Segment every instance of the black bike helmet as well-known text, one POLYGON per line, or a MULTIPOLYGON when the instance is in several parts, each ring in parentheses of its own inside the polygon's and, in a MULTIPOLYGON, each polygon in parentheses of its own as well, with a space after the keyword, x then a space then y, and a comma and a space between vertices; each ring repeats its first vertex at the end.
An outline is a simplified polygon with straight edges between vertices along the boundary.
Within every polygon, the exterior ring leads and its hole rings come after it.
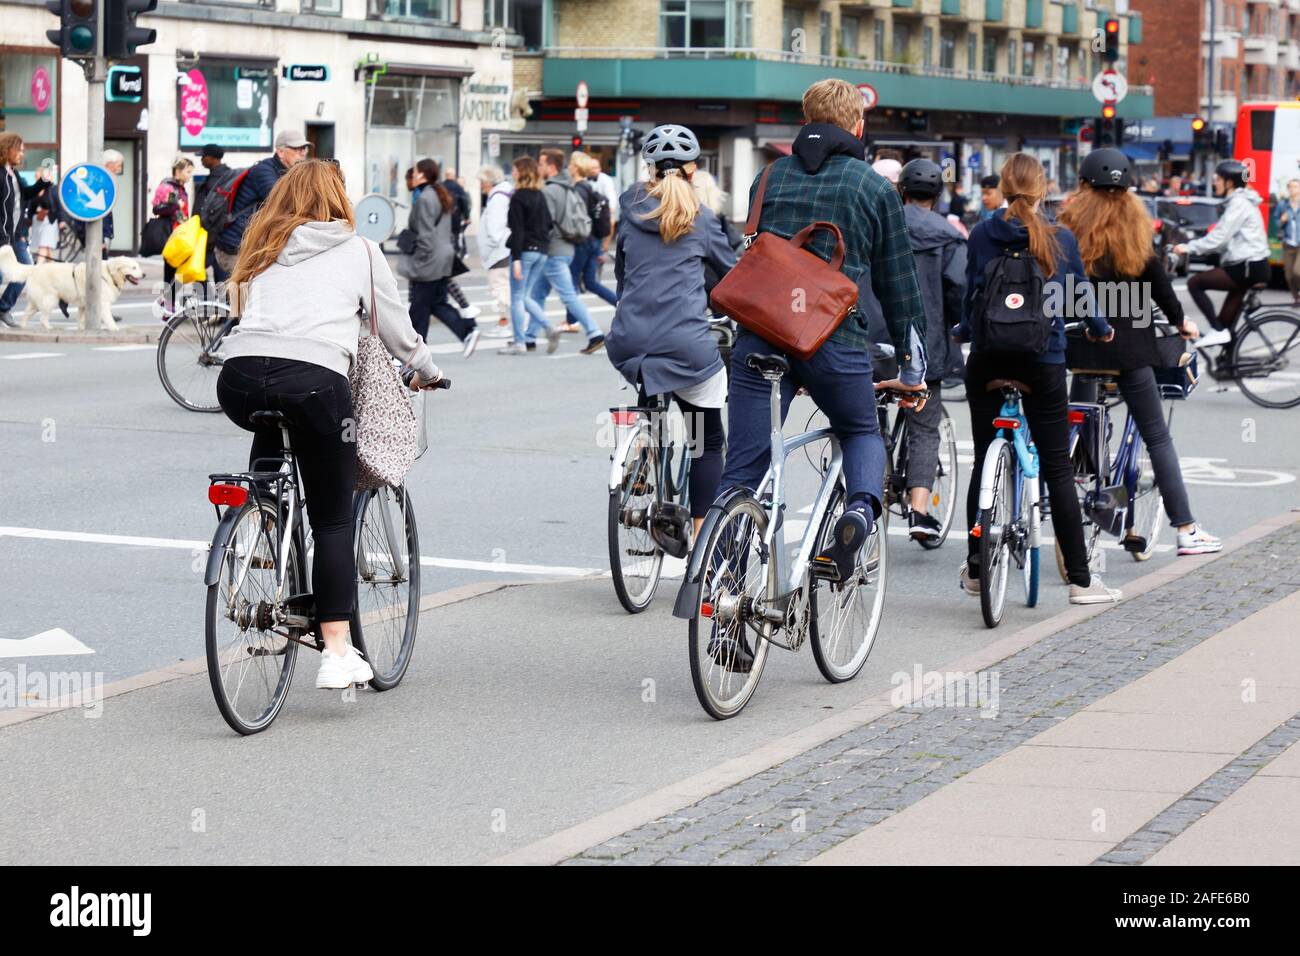
POLYGON ((1215 173, 1226 181, 1233 184, 1238 188, 1245 187, 1247 180, 1247 168, 1242 162, 1235 160, 1225 160, 1216 166, 1215 173))
POLYGON ((925 199, 938 197, 942 189, 943 176, 941 166, 927 159, 917 158, 904 165, 899 175, 898 185, 904 196, 925 199))
POLYGON ((668 124, 655 127, 645 138, 642 149, 642 157, 647 163, 656 164, 665 160, 674 160, 681 164, 697 160, 701 152, 699 142, 695 135, 689 128, 679 125, 668 124))
POLYGON ((1083 160, 1079 169, 1079 178, 1094 188, 1103 189, 1129 189, 1133 183, 1132 168, 1129 160, 1120 150, 1111 148, 1093 149, 1083 160))

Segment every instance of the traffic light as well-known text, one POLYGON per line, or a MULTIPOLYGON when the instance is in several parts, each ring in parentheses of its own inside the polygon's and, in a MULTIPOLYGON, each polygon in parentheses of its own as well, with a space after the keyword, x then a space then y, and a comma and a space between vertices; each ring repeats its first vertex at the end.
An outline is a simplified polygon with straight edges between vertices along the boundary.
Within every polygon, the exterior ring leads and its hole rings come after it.
POLYGON ((158 0, 104 0, 106 4, 105 13, 104 55, 106 59, 115 60, 127 59, 135 55, 137 47, 155 42, 156 30, 137 27, 134 20, 142 13, 149 13, 156 9, 158 0))
POLYGON ((571 143, 573 150, 581 150, 583 147, 583 135, 580 133, 575 133, 572 138, 571 143))
POLYGON ((1214 150, 1217 155, 1222 156, 1231 156, 1231 148, 1230 135, 1228 129, 1224 128, 1220 128, 1215 132, 1214 141, 1214 150))
POLYGON ((1108 104, 1103 107, 1103 115, 1097 122, 1097 132, 1095 140, 1095 146, 1099 147, 1119 148, 1123 143, 1124 135, 1124 121, 1116 115, 1114 104, 1108 104))
POLYGON ((100 45, 97 0, 46 0, 46 9, 60 17, 61 28, 47 30, 46 34, 51 43, 59 47, 62 56, 73 59, 92 59, 98 55, 100 45))
POLYGON ((1193 151, 1204 151, 1208 149, 1210 144, 1210 134, 1207 119, 1198 116, 1192 119, 1191 125, 1193 136, 1193 151))
POLYGON ((1104 24, 1104 47, 1103 52, 1104 60, 1108 63, 1115 63, 1120 57, 1120 22, 1118 18, 1108 18, 1104 24))

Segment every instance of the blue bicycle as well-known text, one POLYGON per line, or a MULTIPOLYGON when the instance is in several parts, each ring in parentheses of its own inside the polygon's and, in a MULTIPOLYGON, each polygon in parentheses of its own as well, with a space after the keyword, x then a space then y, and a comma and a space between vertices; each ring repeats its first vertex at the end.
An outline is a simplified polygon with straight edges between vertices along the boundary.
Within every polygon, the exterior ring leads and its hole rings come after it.
POLYGON ((1042 508, 1039 474, 1039 459, 1022 406, 1022 393, 1029 390, 1023 383, 1009 379, 994 379, 986 385, 988 391, 1001 391, 1004 399, 1000 414, 992 421, 997 431, 987 451, 980 480, 977 522, 971 533, 979 538, 981 612, 987 628, 997 627, 1003 615, 1008 577, 1013 563, 1022 578, 1026 606, 1033 607, 1037 604, 1040 575, 1040 548, 1042 508))

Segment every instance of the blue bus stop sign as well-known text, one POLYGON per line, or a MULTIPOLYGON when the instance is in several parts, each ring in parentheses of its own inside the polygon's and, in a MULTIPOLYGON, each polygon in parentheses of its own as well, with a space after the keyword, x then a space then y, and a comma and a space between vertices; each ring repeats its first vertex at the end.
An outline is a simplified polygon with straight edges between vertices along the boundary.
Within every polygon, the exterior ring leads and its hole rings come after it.
POLYGON ((115 200, 114 176, 101 166, 89 164, 78 164, 66 172, 59 186, 59 197, 66 212, 74 218, 86 222, 102 219, 110 212, 115 200))

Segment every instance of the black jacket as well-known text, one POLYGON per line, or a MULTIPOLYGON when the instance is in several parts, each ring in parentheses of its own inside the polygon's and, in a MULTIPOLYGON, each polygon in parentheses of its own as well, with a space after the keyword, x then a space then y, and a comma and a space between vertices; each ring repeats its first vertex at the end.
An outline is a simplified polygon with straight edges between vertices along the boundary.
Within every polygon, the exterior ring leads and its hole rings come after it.
POLYGON ((46 190, 50 184, 38 179, 30 185, 24 183, 16 171, 6 165, 0 167, 0 245, 12 244, 21 232, 21 225, 28 202, 46 190), (17 201, 17 210, 15 213, 15 192, 17 201))
POLYGON ((251 166, 236 194, 230 221, 217 240, 217 247, 228 253, 238 252, 244 231, 252 215, 268 197, 271 190, 288 169, 277 156, 273 155, 251 166))
POLYGON ((507 216, 507 221, 510 231, 507 243, 510 249, 512 260, 519 261, 525 251, 546 251, 552 222, 548 206, 540 190, 517 188, 511 198, 507 216))
POLYGON ((1151 315, 1151 305, 1159 307, 1168 323, 1176 329, 1181 327, 1185 318, 1183 308, 1160 261, 1153 255, 1139 276, 1119 276, 1108 264, 1099 263, 1090 276, 1099 302, 1099 309, 1106 314, 1115 332, 1115 339, 1110 343, 1093 343, 1072 336, 1067 342, 1067 362, 1070 368, 1131 370, 1164 365, 1157 356, 1155 321, 1151 315), (1151 302, 1146 296, 1149 288, 1151 302))
POLYGON ((197 213, 203 203, 206 194, 214 182, 218 181, 230 171, 230 167, 224 163, 220 163, 210 171, 206 178, 196 188, 192 211, 197 213))

